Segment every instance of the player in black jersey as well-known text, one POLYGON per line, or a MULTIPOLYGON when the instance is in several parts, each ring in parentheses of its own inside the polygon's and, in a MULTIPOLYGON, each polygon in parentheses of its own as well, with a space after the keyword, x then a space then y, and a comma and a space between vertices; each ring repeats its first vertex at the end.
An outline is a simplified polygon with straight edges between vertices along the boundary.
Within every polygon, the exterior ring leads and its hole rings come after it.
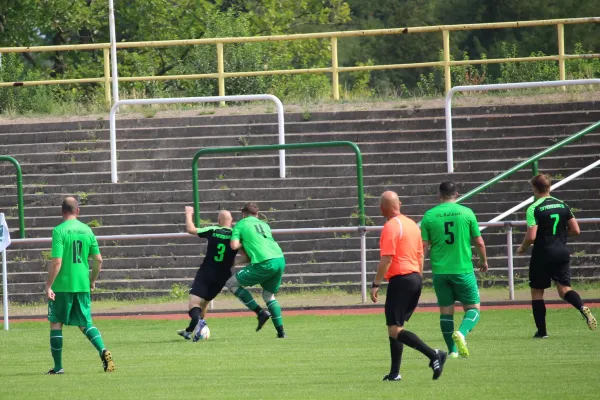
POLYGON ((189 293, 189 315, 191 319, 188 327, 177 332, 181 336, 188 340, 191 339, 195 342, 200 339, 200 332, 206 324, 204 318, 209 304, 220 292, 232 274, 231 269, 234 264, 237 252, 231 249, 230 243, 232 232, 232 216, 228 211, 222 210, 218 217, 218 226, 211 226, 203 228, 196 228, 193 219, 193 207, 186 207, 186 229, 189 234, 195 235, 208 240, 206 255, 196 275, 189 293))
POLYGON ((569 207, 563 202, 550 195, 551 180, 548 176, 540 174, 534 177, 531 181, 535 198, 534 203, 527 209, 527 231, 524 241, 518 250, 518 254, 524 254, 533 243, 529 274, 529 284, 531 288, 533 313, 537 331, 533 338, 548 338, 546 327, 546 309, 544 301, 544 290, 551 286, 551 281, 555 282, 559 296, 571 304, 582 314, 591 330, 597 329, 597 322, 589 308, 585 306, 578 293, 571 288, 570 256, 567 246, 567 237, 580 235, 580 228, 569 207))

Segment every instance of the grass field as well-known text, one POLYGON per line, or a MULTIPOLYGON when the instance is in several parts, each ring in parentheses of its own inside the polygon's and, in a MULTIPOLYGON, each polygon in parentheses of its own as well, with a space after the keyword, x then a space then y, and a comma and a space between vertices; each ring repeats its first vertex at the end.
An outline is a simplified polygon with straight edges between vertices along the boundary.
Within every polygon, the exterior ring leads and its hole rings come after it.
MULTIPOLYGON (((212 335, 210 340, 198 343, 185 342, 174 331, 185 326, 186 321, 122 320, 100 320, 96 323, 114 357, 117 369, 113 374, 104 373, 97 353, 76 328, 65 328, 63 359, 65 376, 44 376, 53 363, 50 355, 47 323, 13 323, 9 332, 0 331, 0 399, 182 399, 186 398, 203 399, 383 399, 387 398, 422 399, 597 399, 600 392, 599 332, 590 332, 577 312, 570 309, 548 309, 549 340, 532 340, 534 329, 530 310, 483 311, 481 322, 469 337, 471 356, 468 360, 449 360, 440 381, 431 381, 431 372, 424 357, 412 349, 405 348, 400 382, 380 382, 389 367, 388 341, 382 315, 298 316, 286 317, 285 324, 289 339, 277 340, 271 324, 255 334, 255 319, 250 317, 215 318, 209 321, 212 335)), ((437 313, 422 312, 414 315, 408 326, 431 345, 443 348, 444 343, 438 328, 437 313)))

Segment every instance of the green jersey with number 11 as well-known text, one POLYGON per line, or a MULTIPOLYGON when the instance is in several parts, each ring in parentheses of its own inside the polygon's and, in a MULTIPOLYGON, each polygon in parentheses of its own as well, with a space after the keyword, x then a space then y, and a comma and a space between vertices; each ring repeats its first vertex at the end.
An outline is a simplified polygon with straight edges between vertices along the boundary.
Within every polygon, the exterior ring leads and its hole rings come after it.
POLYGON ((471 239, 481 236, 476 217, 471 209, 452 202, 447 202, 434 207, 426 212, 421 223, 422 240, 430 242, 430 257, 433 274, 461 274, 473 272, 471 244, 471 239))
POLYGON ((58 258, 62 259, 61 268, 52 286, 53 292, 90 292, 89 267, 88 259, 90 256, 100 254, 98 243, 90 227, 76 219, 70 219, 62 223, 55 228, 52 233, 52 249, 51 254, 52 258, 58 258))
POLYGON ((259 263, 271 259, 283 257, 283 253, 277 242, 273 239, 269 225, 253 216, 248 216, 237 222, 233 229, 232 240, 240 240, 243 247, 250 260, 254 264, 259 263))

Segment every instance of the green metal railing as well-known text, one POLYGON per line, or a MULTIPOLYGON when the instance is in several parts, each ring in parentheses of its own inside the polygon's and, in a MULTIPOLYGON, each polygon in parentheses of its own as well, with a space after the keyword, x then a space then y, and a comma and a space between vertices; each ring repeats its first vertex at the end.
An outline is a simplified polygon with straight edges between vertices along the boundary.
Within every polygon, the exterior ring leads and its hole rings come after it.
POLYGON ((19 163, 15 158, 8 156, 0 156, 0 161, 7 161, 13 164, 16 170, 17 184, 18 209, 20 228, 19 227, 20 238, 25 238, 25 232, 24 209, 23 187, 22 178, 22 172, 21 167, 19 163))
POLYGON ((487 189, 496 183, 511 176, 513 174, 530 165, 534 176, 538 174, 539 166, 538 161, 542 158, 565 146, 570 144, 578 140, 587 134, 599 128, 600 128, 600 120, 597 123, 593 124, 569 137, 540 152, 528 159, 516 165, 505 172, 482 184, 459 198, 456 202, 462 202, 487 189))
POLYGON ((285 150, 319 148, 340 147, 350 147, 354 152, 356 156, 358 198, 359 220, 360 226, 365 226, 364 186, 363 185, 363 174, 362 153, 355 143, 347 141, 335 141, 331 142, 314 142, 294 144, 274 145, 263 145, 238 147, 205 148, 197 151, 193 157, 192 166, 193 193, 194 213, 194 217, 196 226, 200 226, 200 216, 199 199, 200 201, 198 178, 198 161, 200 157, 206 154, 236 153, 243 152, 255 152, 277 150, 285 150))

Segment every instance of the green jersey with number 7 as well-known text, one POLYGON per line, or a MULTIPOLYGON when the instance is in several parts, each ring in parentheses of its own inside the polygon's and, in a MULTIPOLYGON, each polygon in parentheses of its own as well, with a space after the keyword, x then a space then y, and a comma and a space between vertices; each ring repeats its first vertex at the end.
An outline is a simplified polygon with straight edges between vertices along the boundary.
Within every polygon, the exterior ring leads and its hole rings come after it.
POLYGON ((433 274, 461 274, 473 272, 471 239, 481 236, 476 217, 471 209, 453 202, 445 202, 429 210, 425 214, 421 223, 422 239, 431 243, 430 257, 433 274))
POLYGON ((561 201, 551 196, 546 197, 541 197, 530 206, 527 211, 527 223, 528 227, 537 226, 537 231, 532 252, 532 260, 541 261, 546 261, 554 263, 561 263, 569 262, 570 258, 569 252, 567 248, 568 226, 567 222, 574 217, 569 207, 561 201))
POLYGON ((256 264, 268 260, 283 257, 283 253, 280 247, 273 238, 270 227, 268 224, 253 216, 247 216, 235 224, 232 235, 232 240, 239 240, 241 243, 252 264, 256 264))

